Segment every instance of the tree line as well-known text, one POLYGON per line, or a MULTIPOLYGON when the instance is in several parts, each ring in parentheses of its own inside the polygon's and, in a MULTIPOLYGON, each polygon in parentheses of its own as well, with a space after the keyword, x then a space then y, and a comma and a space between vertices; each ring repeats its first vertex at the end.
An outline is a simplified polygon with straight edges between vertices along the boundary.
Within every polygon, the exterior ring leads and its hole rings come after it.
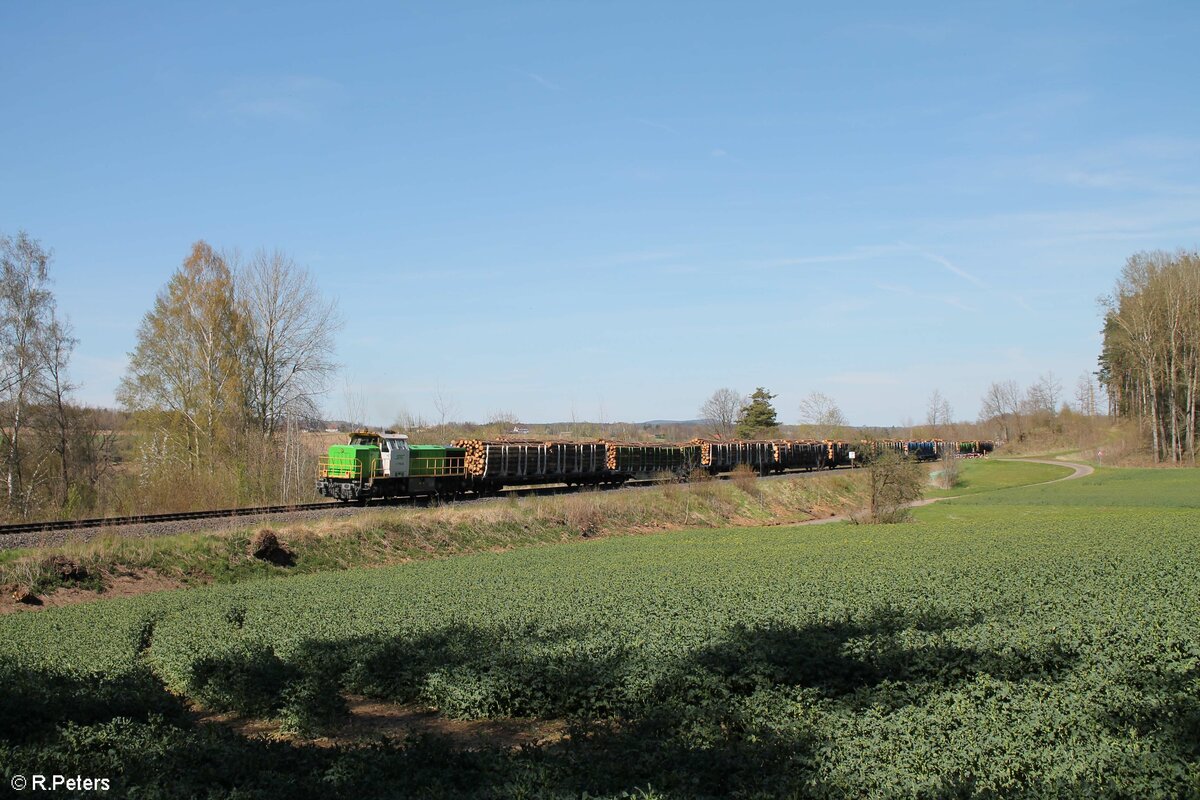
POLYGON ((1112 292, 1100 301, 1105 312, 1099 376, 1109 398, 1110 414, 1137 421, 1144 427, 1155 461, 1195 464, 1197 443, 1197 407, 1200 403, 1200 253, 1183 250, 1171 253, 1161 251, 1137 253, 1128 259, 1112 292))
POLYGON ((4 477, 3 516, 23 516, 44 508, 74 509, 91 505, 111 465, 112 436, 102 430, 102 414, 78 406, 72 398, 77 387, 69 376, 69 365, 77 340, 73 337, 69 321, 59 312, 51 287, 50 268, 53 254, 23 231, 14 236, 0 235, 0 431, 4 477))
POLYGON ((159 294, 138 328, 136 344, 117 394, 119 403, 134 414, 140 472, 146 485, 205 487, 211 501, 224 497, 240 502, 300 499, 311 487, 311 454, 299 444, 299 432, 321 416, 317 403, 336 369, 333 336, 341 324, 333 301, 322 298, 310 274, 281 252, 259 252, 244 262, 237 254, 222 254, 200 240, 159 294))
MULTIPOLYGON (((878 430, 853 428, 835 399, 820 391, 813 391, 803 398, 799 406, 799 426, 788 431, 788 435, 809 438, 834 440, 866 434, 887 436, 916 435, 942 437, 954 435, 960 426, 953 420, 953 409, 939 389, 934 389, 929 399, 924 429, 910 422, 904 424, 905 434, 895 429, 878 430)), ((785 430, 778 421, 777 412, 771 401, 777 396, 760 386, 750 396, 744 396, 734 389, 726 387, 717 390, 701 404, 699 412, 708 436, 719 438, 766 439, 782 437, 785 430)))
POLYGON ((204 241, 196 242, 142 319, 117 396, 124 413, 83 407, 74 397, 79 387, 70 379, 70 360, 77 342, 57 307, 51 287, 52 254, 26 232, 0 238, 0 425, 3 439, 4 517, 119 512, 307 499, 311 492, 314 459, 299 434, 321 417, 317 402, 335 371, 334 337, 341 324, 335 303, 322 296, 309 272, 280 251, 261 251, 248 258, 218 251, 204 241))

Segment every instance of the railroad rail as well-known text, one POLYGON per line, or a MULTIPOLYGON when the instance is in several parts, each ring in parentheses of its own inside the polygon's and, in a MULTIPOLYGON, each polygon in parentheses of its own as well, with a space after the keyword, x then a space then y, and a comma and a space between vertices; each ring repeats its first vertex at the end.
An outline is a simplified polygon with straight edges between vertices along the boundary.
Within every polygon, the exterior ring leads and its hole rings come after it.
MULTIPOLYGON (((333 500, 311 503, 228 509, 125 516, 75 520, 51 520, 4 525, 0 525, 0 536, 14 534, 48 532, 106 527, 120 527, 143 524, 264 515, 318 510, 369 507, 375 508, 428 501, 429 497, 402 497, 375 501, 370 504, 346 503, 333 500)), ((498 494, 543 495, 566 493, 574 491, 563 483, 537 486, 512 487, 503 490, 498 494)), ((625 485, 631 486, 654 485, 658 481, 648 480, 632 480, 625 485)), ((722 475, 717 477, 725 480, 729 476, 722 475)))
POLYGON ((342 503, 334 500, 314 503, 298 504, 158 514, 149 514, 76 520, 54 520, 4 525, 0 525, 0 536, 8 534, 31 533, 106 527, 119 527, 143 524, 204 519, 262 515, 343 507, 342 503))
MULTIPOLYGON (((77 520, 51 520, 4 525, 0 525, 0 536, 14 534, 48 532, 196 520, 252 516, 331 509, 358 508, 374 508, 430 501, 429 496, 408 496, 374 501, 369 505, 328 500, 319 502, 269 506, 96 518, 77 520)), ((570 493, 578 490, 564 484, 547 484, 541 485, 508 487, 499 491, 498 495, 549 495, 570 493)), ((652 479, 636 479, 625 482, 623 486, 633 488, 657 485, 662 482, 652 479)), ((800 471, 788 470, 782 473, 765 477, 808 474, 800 471)), ((712 476, 717 480, 731 480, 728 473, 712 476)), ((479 499, 477 494, 464 499, 479 499)), ((620 488, 614 485, 606 488, 620 488)))

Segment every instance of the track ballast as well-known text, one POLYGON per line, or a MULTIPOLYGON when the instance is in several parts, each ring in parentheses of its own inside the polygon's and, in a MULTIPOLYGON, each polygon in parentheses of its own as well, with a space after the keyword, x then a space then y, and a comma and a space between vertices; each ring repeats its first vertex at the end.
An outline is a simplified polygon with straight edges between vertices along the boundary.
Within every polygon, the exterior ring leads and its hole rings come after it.
POLYGON ((343 507, 334 500, 312 503, 184 512, 160 514, 149 514, 76 520, 56 520, 0 525, 0 535, 47 532, 105 527, 119 527, 166 522, 263 515, 343 507))

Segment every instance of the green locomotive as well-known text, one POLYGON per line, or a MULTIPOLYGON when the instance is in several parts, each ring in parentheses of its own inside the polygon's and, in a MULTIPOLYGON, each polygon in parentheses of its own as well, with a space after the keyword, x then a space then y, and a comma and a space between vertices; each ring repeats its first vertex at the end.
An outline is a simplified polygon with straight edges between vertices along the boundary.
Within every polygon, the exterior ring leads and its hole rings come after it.
POLYGON ((347 445, 333 445, 320 460, 317 487, 317 494, 345 501, 354 501, 421 494, 457 494, 465 489, 464 448, 450 446, 409 444, 407 435, 390 433, 379 434, 364 431, 354 433, 347 445))

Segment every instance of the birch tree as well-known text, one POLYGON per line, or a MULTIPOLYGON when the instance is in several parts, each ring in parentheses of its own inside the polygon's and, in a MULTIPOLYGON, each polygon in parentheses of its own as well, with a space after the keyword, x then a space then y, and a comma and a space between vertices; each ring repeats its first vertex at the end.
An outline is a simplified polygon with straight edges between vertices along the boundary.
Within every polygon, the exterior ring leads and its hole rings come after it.
POLYGON ((1139 420, 1148 435, 1150 447, 1156 460, 1196 462, 1196 424, 1200 385, 1200 254, 1194 251, 1158 252, 1131 255, 1110 295, 1101 301, 1105 311, 1104 342, 1099 375, 1114 414, 1139 420))
POLYGON ((28 506, 28 493, 24 491, 23 437, 26 432, 31 404, 44 385, 46 374, 46 358, 54 310, 54 299, 49 287, 48 267, 52 255, 22 230, 14 237, 0 236, 0 406, 3 410, 3 431, 5 482, 5 495, 10 508, 22 513, 28 506))
POLYGON ((235 301, 233 277, 224 258, 201 240, 156 298, 154 308, 146 314, 138 328, 136 345, 118 392, 118 399, 128 410, 161 416, 160 430, 166 437, 182 442, 186 463, 192 468, 209 461, 226 426, 237 424, 242 415, 243 386, 240 354, 245 353, 246 322, 235 301))

